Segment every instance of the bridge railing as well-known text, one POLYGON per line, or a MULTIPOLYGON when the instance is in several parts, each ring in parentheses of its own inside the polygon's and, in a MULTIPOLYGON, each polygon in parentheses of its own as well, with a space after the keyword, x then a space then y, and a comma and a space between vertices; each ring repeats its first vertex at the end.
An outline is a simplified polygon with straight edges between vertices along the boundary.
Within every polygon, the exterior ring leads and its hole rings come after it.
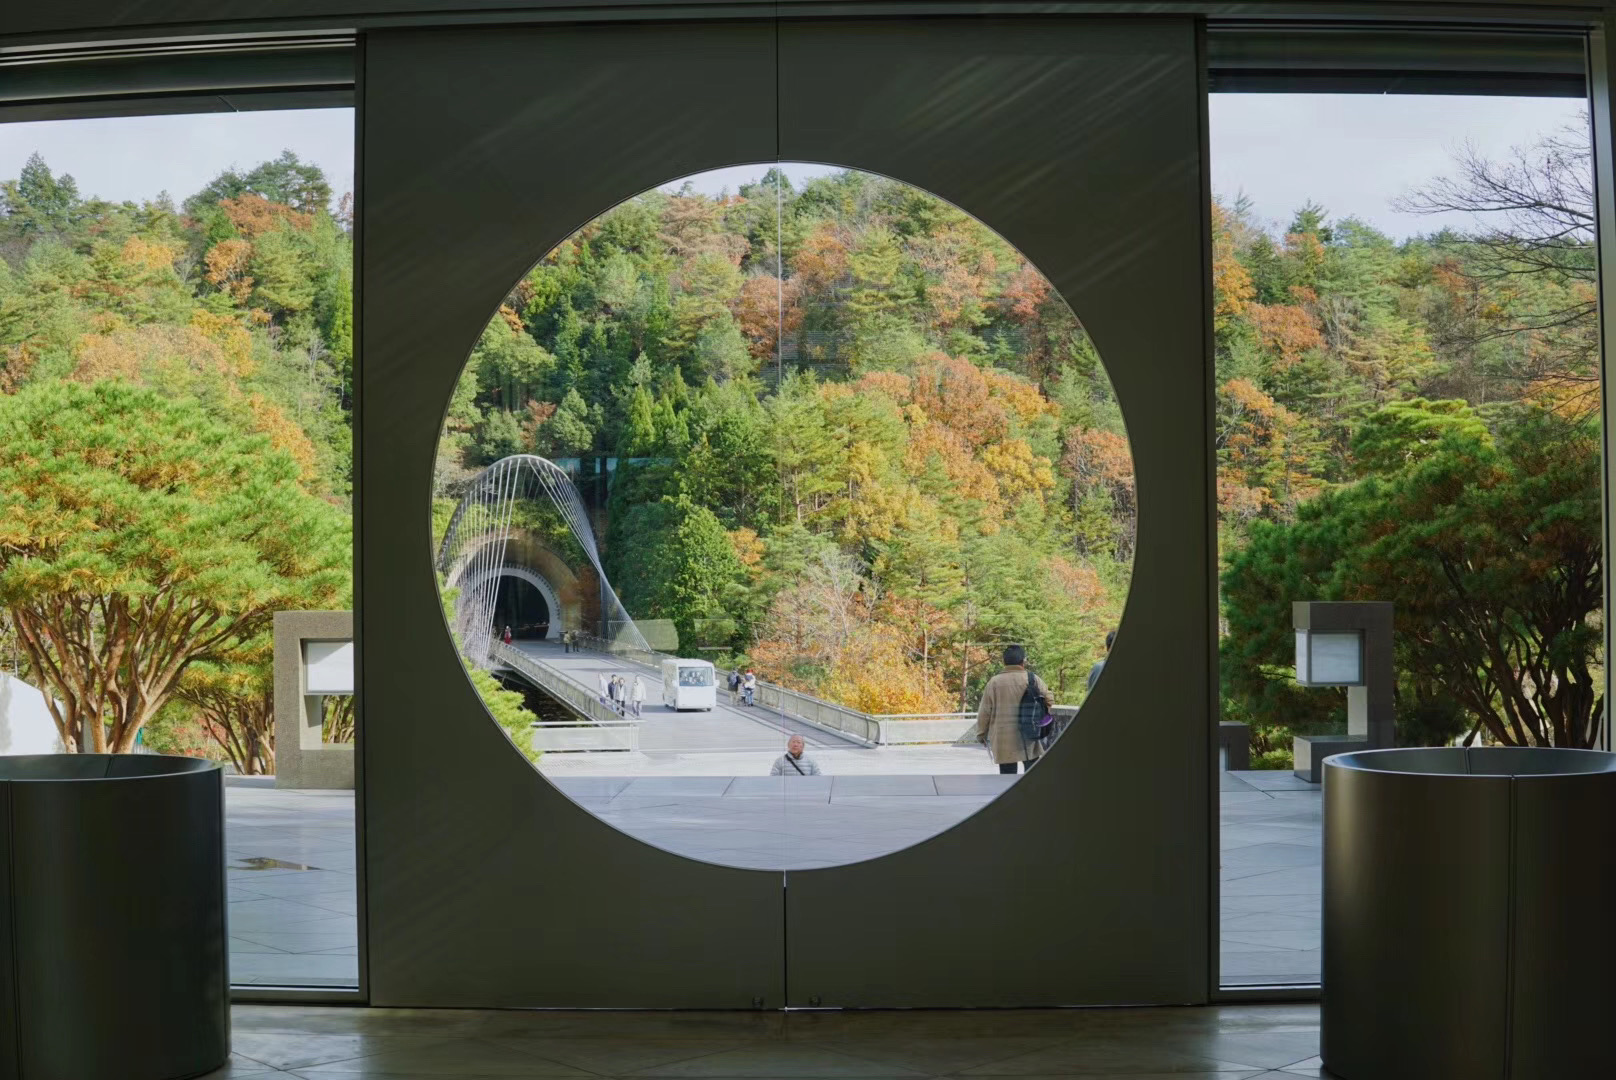
POLYGON ((491 647, 491 655, 502 664, 518 672, 525 678, 584 718, 580 721, 538 721, 534 726, 533 749, 544 751, 585 750, 639 750, 640 720, 623 717, 607 704, 601 702, 597 693, 513 647, 495 641, 491 647))
MULTIPOLYGON (((870 715, 759 679, 755 693, 757 703, 786 715, 843 735, 871 747, 879 743, 880 723, 870 715)), ((669 654, 579 632, 576 638, 583 648, 628 657, 659 671, 662 660, 674 658, 669 654)), ((720 683, 720 692, 724 692, 731 670, 715 666, 715 674, 720 683)))
MULTIPOLYGON (((868 746, 885 745, 947 744, 966 746, 975 744, 976 712, 916 714, 869 714, 759 679, 755 697, 759 704, 795 718, 845 735, 868 746)), ((582 648, 627 657, 655 669, 671 655, 578 632, 576 638, 582 648)), ((1053 708, 1052 736, 1058 737, 1075 718, 1077 706, 1058 705, 1053 708)), ((714 666, 716 674, 725 687, 732 671, 714 666)))
MULTIPOLYGON (((759 679, 754 696, 758 703, 788 715, 840 733, 869 746, 877 745, 880 740, 881 727, 878 719, 867 714, 759 679)), ((728 678, 728 672, 724 672, 724 679, 728 678)))

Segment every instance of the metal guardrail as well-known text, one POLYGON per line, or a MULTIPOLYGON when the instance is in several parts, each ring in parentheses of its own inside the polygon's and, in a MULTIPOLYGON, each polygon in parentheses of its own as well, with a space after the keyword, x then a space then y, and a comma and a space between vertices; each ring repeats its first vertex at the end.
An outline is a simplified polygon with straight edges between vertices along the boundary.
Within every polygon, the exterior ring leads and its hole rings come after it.
POLYGON ((756 685, 755 699, 759 704, 795 718, 841 734, 870 746, 880 743, 881 727, 878 719, 867 714, 770 683, 760 679, 756 685))
MULTIPOLYGON (((780 713, 848 737, 867 746, 936 743, 975 745, 975 712, 940 714, 868 714, 758 679, 755 701, 780 713)), ((662 660, 673 658, 668 654, 604 639, 591 634, 575 633, 575 639, 582 648, 627 657, 659 671, 662 660)), ((1078 709, 1074 706, 1056 705, 1052 711, 1055 718, 1052 735, 1056 738, 1072 722, 1078 709)), ((715 674, 726 687, 731 670, 715 667, 715 674)))
POLYGON ((640 721, 623 717, 608 705, 600 701, 597 693, 512 647, 496 641, 491 646, 491 655, 503 664, 519 673, 585 719, 581 721, 540 721, 534 724, 533 748, 537 750, 638 750, 640 721))
MULTIPOLYGON (((869 746, 877 745, 880 737, 880 724, 877 718, 850 708, 838 705, 759 679, 755 693, 755 701, 762 706, 869 746)), ((674 658, 669 654, 579 633, 575 639, 586 649, 628 657, 659 671, 662 660, 674 658)), ((722 693, 732 670, 715 666, 715 676, 721 684, 719 688, 722 693)))

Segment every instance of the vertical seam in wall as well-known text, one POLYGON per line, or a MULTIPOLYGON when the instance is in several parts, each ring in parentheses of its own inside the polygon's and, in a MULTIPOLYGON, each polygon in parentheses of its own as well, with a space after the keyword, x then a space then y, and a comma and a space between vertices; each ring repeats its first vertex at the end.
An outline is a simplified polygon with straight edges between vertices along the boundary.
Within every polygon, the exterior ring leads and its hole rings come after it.
MULTIPOLYGON (((783 172, 781 161, 782 147, 781 124, 782 107, 781 46, 781 28, 780 7, 778 1, 774 5, 773 33, 774 39, 774 105, 777 237, 777 262, 778 288, 783 290, 783 224, 780 217, 781 211, 780 195, 783 172)), ((789 869, 781 872, 781 965, 780 1010, 784 1012, 790 1005, 790 985, 789 869)), ((776 312, 782 321, 777 336, 777 391, 783 380, 783 312, 776 312)), ((783 295, 777 292, 777 305, 783 295)))
POLYGON ((790 1007, 789 952, 790 943, 789 922, 789 870, 783 870, 781 880, 782 900, 781 904, 782 920, 781 954, 782 962, 782 977, 780 1010, 784 1011, 790 1007))
POLYGON ((773 19, 774 40, 775 142, 775 160, 777 169, 780 162, 782 148, 781 131, 781 83, 781 20, 779 3, 775 2, 773 19))
POLYGON ((1513 1062, 1516 948, 1517 886, 1517 843, 1519 779, 1511 775, 1508 779, 1508 824, 1505 941, 1503 1070, 1501 1075, 1507 1080, 1514 1075, 1513 1062))

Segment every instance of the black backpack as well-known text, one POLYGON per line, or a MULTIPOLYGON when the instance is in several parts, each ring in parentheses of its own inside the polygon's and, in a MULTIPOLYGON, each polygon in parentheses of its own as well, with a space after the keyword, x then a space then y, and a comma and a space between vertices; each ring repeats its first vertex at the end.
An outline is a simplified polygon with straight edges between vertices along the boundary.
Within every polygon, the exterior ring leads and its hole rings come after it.
POLYGON ((1031 743, 1039 740, 1046 734, 1048 715, 1044 699, 1039 693, 1035 676, 1029 672, 1026 687, 1016 709, 1019 733, 1024 743, 1031 743))

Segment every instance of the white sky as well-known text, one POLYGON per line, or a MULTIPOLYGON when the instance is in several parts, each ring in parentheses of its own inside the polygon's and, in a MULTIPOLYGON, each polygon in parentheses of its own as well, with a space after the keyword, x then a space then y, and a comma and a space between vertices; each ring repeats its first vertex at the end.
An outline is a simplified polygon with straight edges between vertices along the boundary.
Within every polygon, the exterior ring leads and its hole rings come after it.
MULTIPOLYGON (((1438 227, 1442 221, 1393 213, 1390 200, 1448 170, 1453 151, 1469 141, 1491 156, 1503 155, 1569 123, 1582 123, 1584 104, 1575 99, 1537 98, 1266 94, 1213 96, 1210 105, 1213 188, 1225 200, 1243 192, 1253 200, 1260 219, 1282 228, 1308 199, 1323 205, 1333 218, 1357 216, 1398 238, 1438 227)), ((84 120, 0 125, 0 178, 14 178, 31 152, 40 151, 53 171, 73 174, 82 193, 119 201, 149 199, 165 189, 179 202, 230 166, 247 169, 289 148, 324 168, 336 195, 351 189, 353 172, 352 110, 322 110, 84 120)), ((696 179, 698 189, 713 193, 760 177, 769 166, 764 164, 714 170, 696 179)), ((787 164, 787 173, 795 181, 834 170, 825 166, 787 164)))
POLYGON ((1229 201, 1242 191, 1253 200, 1259 219, 1282 228, 1308 199, 1324 206, 1332 219, 1355 216, 1398 238, 1434 231, 1446 223, 1463 229, 1463 215, 1445 219, 1394 213, 1390 200, 1449 171, 1453 153, 1469 141, 1486 156, 1503 157, 1514 147, 1528 145, 1570 123, 1584 124, 1585 104, 1581 99, 1539 98, 1337 95, 1218 94, 1210 97, 1210 141, 1214 193, 1229 201))
MULTIPOLYGON (((706 194, 715 195, 726 190, 733 195, 742 184, 758 181, 774 165, 773 161, 757 164, 732 166, 708 171, 689 178, 696 189, 706 194)), ((832 166, 791 162, 783 162, 780 166, 794 188, 800 190, 805 181, 815 176, 827 175, 840 171, 832 166)), ((682 181, 662 185, 662 190, 677 191, 682 185, 682 181)))
POLYGON ((31 153, 38 151, 55 174, 67 172, 75 178, 81 195, 116 201, 145 201, 166 190, 179 204, 229 167, 246 170, 289 149, 322 167, 336 197, 352 189, 354 167, 354 112, 349 108, 75 120, 0 124, 0 179, 15 179, 31 153))

